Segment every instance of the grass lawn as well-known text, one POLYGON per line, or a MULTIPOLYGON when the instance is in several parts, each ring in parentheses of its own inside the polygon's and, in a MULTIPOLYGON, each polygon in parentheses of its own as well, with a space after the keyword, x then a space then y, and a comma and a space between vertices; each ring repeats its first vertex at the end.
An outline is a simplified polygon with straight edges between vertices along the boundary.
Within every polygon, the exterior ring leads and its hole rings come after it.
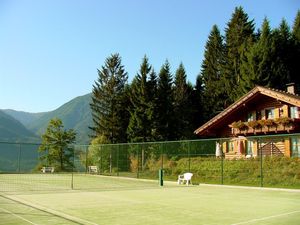
POLYGON ((16 193, 3 193, 0 197, 0 224, 41 224, 45 225, 50 224, 103 224, 140 225, 144 224, 159 225, 193 224, 220 225, 233 225, 284 224, 295 225, 300 223, 300 191, 276 190, 207 185, 193 186, 177 186, 167 182, 165 187, 155 187, 144 189, 142 187, 130 189, 94 190, 67 190, 42 192, 16 193))

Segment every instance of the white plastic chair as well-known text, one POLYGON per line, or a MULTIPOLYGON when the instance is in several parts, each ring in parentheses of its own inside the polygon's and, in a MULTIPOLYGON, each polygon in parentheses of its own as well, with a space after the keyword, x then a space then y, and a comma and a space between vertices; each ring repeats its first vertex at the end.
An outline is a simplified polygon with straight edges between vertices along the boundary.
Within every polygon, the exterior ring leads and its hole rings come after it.
POLYGON ((187 172, 189 173, 185 173, 183 174, 178 176, 178 182, 177 180, 178 185, 183 184, 184 184, 185 181, 187 186, 190 184, 192 184, 191 178, 192 180, 193 173, 191 173, 187 172))

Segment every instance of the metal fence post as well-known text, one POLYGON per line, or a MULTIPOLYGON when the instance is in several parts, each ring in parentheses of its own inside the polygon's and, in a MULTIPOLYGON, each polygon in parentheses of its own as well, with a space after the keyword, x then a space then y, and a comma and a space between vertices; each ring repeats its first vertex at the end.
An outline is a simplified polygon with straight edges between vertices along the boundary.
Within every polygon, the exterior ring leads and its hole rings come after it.
POLYGON ((140 167, 139 163, 140 165, 139 160, 139 145, 137 145, 138 149, 137 147, 137 178, 139 178, 139 165, 140 167))
POLYGON ((163 157, 164 147, 164 143, 161 143, 160 147, 161 153, 161 168, 159 170, 159 182, 160 186, 163 186, 163 170, 164 166, 163 163, 164 165, 163 157))
POLYGON ((164 143, 161 143, 161 147, 162 145, 161 150, 161 170, 163 170, 164 166, 163 154, 164 152, 164 143))
POLYGON ((120 148, 120 144, 118 145, 117 154, 117 176, 119 176, 119 156, 120 148))
POLYGON ((86 165, 85 172, 86 174, 88 170, 88 146, 85 150, 85 160, 86 164, 85 167, 86 165))
POLYGON ((224 182, 224 155, 222 150, 221 159, 221 183, 223 186, 224 182))
POLYGON ((72 168, 71 183, 71 188, 73 191, 74 185, 74 174, 75 160, 75 149, 74 145, 72 149, 73 151, 73 164, 72 168))
POLYGON ((191 162, 190 149, 190 141, 188 141, 188 160, 189 158, 188 163, 188 171, 191 172, 191 162))
POLYGON ((258 144, 260 152, 260 186, 263 187, 263 153, 261 145, 261 141, 259 138, 258 143, 258 144))
POLYGON ((110 175, 112 175, 112 147, 114 146, 110 146, 110 150, 109 163, 110 163, 109 167, 110 175))
POLYGON ((102 154, 102 149, 103 151, 102 146, 99 146, 100 156, 100 169, 99 174, 100 174, 104 173, 102 171, 102 157, 103 159, 102 154))
POLYGON ((20 168, 21 154, 21 143, 19 143, 19 148, 18 161, 18 173, 20 173, 20 168))

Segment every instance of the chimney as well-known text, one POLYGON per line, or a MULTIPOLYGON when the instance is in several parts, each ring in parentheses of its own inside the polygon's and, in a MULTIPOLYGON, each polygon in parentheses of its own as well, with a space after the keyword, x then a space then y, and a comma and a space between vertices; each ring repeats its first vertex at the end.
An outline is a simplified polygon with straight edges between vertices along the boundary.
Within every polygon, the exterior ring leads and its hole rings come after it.
POLYGON ((296 92, 295 83, 288 83, 290 84, 286 84, 287 88, 287 92, 291 94, 296 94, 296 92))

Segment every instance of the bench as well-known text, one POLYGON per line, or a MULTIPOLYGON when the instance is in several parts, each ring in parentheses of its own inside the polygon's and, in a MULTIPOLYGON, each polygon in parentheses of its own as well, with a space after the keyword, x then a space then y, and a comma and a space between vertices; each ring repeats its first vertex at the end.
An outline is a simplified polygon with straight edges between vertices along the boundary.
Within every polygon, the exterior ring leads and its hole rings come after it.
POLYGON ((180 186, 180 184, 184 184, 185 181, 186 183, 186 185, 192 184, 191 180, 193 175, 194 174, 187 172, 189 173, 185 173, 183 174, 178 176, 178 180, 177 182, 180 186))
POLYGON ((54 167, 42 167, 41 172, 44 173, 54 173, 54 167))
POLYGON ((94 173, 98 173, 98 167, 96 166, 88 166, 88 172, 92 174, 94 173))

